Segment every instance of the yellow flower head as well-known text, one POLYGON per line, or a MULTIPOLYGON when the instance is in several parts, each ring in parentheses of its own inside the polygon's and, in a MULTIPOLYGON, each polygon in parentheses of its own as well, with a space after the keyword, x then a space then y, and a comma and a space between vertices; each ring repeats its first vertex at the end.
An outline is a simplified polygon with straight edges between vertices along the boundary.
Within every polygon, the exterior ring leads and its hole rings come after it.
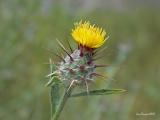
POLYGON ((85 22, 80 21, 79 23, 75 24, 75 29, 73 29, 71 35, 72 33, 72 35, 76 42, 77 41, 80 45, 90 48, 97 48, 104 44, 104 43, 106 40, 106 32, 101 28, 94 26, 96 25, 91 25, 90 22, 86 21, 88 22, 85 21, 85 22))

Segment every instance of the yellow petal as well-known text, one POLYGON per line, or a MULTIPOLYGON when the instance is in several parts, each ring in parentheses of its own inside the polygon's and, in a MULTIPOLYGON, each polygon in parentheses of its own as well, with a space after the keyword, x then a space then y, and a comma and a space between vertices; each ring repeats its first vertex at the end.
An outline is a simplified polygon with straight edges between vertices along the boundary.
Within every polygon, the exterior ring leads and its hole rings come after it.
POLYGON ((97 48, 104 44, 104 43, 106 40, 106 32, 101 28, 94 26, 96 25, 91 25, 90 22, 86 21, 88 22, 85 21, 85 22, 80 21, 79 23, 75 24, 75 28, 73 29, 71 35, 72 33, 72 37, 76 40, 75 41, 79 42, 77 43, 80 44, 86 47, 91 48, 97 48))

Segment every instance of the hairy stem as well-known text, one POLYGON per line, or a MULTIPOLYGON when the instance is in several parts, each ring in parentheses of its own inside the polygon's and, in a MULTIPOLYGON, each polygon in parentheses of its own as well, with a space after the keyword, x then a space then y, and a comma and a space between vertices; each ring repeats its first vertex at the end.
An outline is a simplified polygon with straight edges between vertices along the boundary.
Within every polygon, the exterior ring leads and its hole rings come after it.
POLYGON ((59 117, 61 112, 62 112, 63 108, 64 108, 65 104, 67 101, 69 97, 70 96, 73 89, 73 86, 68 87, 66 90, 65 90, 63 95, 60 100, 55 112, 52 117, 51 120, 58 120, 59 117))

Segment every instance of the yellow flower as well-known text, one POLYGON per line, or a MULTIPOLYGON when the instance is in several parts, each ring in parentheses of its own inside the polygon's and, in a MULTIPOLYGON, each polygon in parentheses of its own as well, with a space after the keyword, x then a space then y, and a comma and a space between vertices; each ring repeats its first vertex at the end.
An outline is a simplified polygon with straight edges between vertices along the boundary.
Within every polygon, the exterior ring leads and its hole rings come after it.
POLYGON ((80 21, 79 23, 75 24, 75 29, 73 29, 71 35, 72 33, 72 36, 75 40, 76 41, 81 45, 89 48, 97 48, 104 44, 104 43, 106 40, 106 32, 101 28, 94 26, 96 25, 91 25, 90 22, 86 21, 88 22, 85 21, 85 22, 80 21))

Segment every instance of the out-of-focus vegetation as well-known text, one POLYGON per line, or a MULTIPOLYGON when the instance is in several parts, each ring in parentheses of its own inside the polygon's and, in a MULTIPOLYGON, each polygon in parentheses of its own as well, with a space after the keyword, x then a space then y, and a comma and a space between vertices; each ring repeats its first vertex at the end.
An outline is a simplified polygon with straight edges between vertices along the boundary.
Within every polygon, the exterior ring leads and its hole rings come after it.
POLYGON ((152 2, 145 6, 145 2, 141 7, 141 4, 138 5, 138 1, 132 6, 130 3, 127 8, 123 6, 125 2, 121 1, 121 2, 114 0, 116 5, 108 5, 106 1, 101 0, 101 2, 89 1, 86 2, 81 0, 75 1, 65 0, 57 2, 50 0, 1 0, 0 3, 0 120, 50 120, 49 92, 49 88, 43 87, 47 80, 44 76, 49 72, 49 67, 47 63, 49 58, 51 58, 56 61, 58 60, 52 53, 46 50, 47 47, 52 51, 59 52, 60 55, 62 51, 57 46, 56 37, 65 44, 67 39, 71 42, 73 47, 77 46, 72 40, 70 33, 73 26, 73 23, 81 19, 88 20, 99 25, 106 29, 110 37, 105 46, 109 47, 102 53, 105 57, 100 60, 102 62, 110 65, 109 69, 98 69, 105 72, 109 77, 107 81, 98 77, 96 84, 91 85, 90 88, 102 88, 106 87, 113 88, 122 88, 127 90, 127 93, 120 95, 115 95, 99 97, 90 97, 74 98, 69 100, 62 113, 61 120, 139 120, 158 120, 160 117, 160 109, 159 104, 160 96, 159 92, 160 78, 160 18, 159 9, 153 6, 152 2), (139 116, 135 113, 142 113, 155 113, 155 115, 149 116, 139 116))

